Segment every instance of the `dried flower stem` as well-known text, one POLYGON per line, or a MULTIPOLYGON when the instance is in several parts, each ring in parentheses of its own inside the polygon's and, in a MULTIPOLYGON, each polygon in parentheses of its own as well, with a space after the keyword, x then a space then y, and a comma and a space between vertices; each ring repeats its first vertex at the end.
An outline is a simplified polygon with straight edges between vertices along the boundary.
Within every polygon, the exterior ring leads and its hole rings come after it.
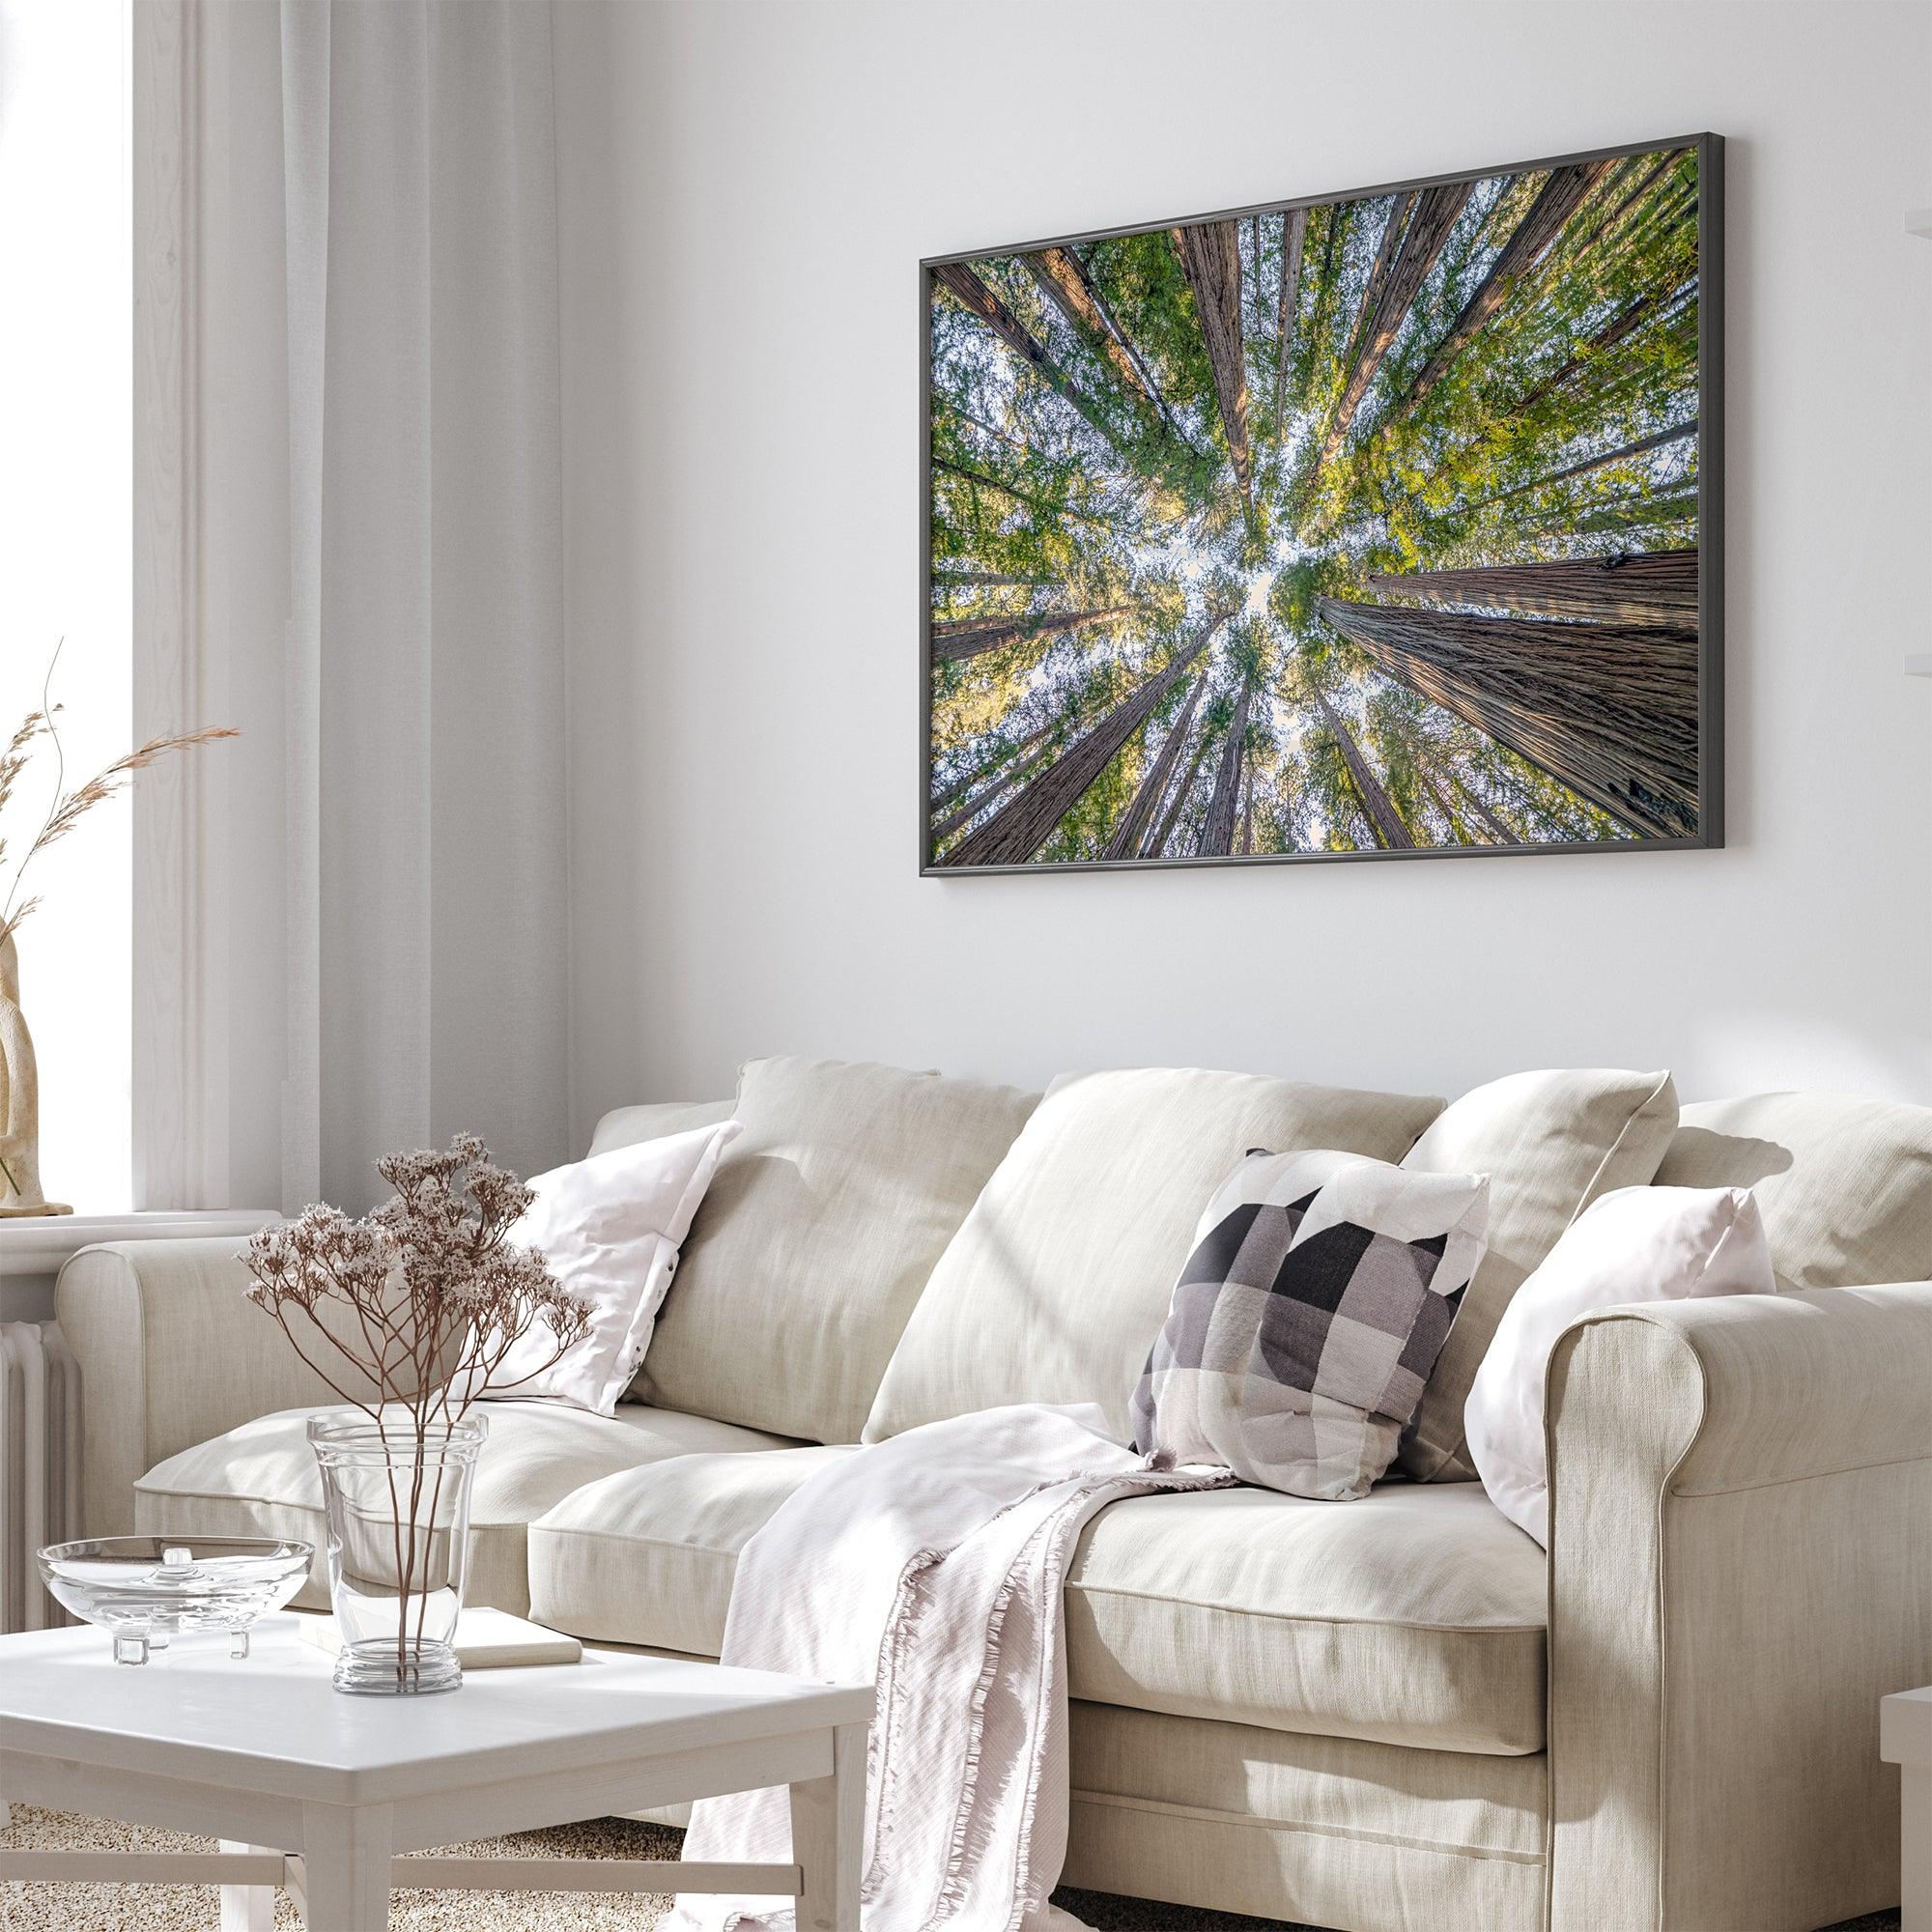
POLYGON ((256 1233, 243 1258, 254 1279, 248 1296, 277 1320, 299 1358, 344 1402, 369 1417, 386 1440, 393 1428, 413 1447, 407 1492, 398 1491, 395 1466, 389 1468, 392 1538, 398 1588, 397 1671, 404 1678, 420 1644, 430 1593, 428 1563, 442 1489, 443 1462, 440 1454, 424 1521, 423 1496, 432 1430, 447 1437, 521 1339, 540 1322, 553 1333, 553 1364, 585 1333, 589 1310, 556 1282, 540 1253, 508 1242, 507 1235, 535 1197, 515 1176, 497 1166, 479 1138, 461 1133, 447 1150, 389 1154, 377 1167, 395 1194, 364 1219, 353 1220, 330 1207, 311 1206, 293 1221, 256 1233), (315 1336, 327 1345, 333 1373, 311 1352, 315 1336), (412 1606, 417 1623, 414 1643, 407 1636, 412 1606))
MULTIPOLYGON (((55 755, 55 782, 47 813, 35 838, 18 861, 0 910, 0 945, 41 902, 37 896, 20 901, 20 889, 27 867, 41 852, 70 833, 89 810, 115 795, 139 772, 172 752, 184 751, 213 740, 240 735, 231 727, 214 727, 154 738, 118 759, 74 790, 65 791, 65 753, 56 720, 63 707, 51 701, 51 685, 64 644, 64 638, 57 644, 47 669, 40 710, 28 714, 0 753, 0 811, 4 810, 30 758, 33 740, 43 735, 49 739, 55 755)), ((0 858, 4 858, 7 843, 0 838, 0 858)))

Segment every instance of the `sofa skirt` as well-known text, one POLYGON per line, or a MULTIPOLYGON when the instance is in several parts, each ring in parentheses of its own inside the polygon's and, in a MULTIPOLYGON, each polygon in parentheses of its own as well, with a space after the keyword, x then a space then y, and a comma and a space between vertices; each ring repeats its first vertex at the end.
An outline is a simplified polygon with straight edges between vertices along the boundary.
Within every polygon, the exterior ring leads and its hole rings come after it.
POLYGON ((1414 1932, 1417 1927, 1483 1927, 1485 1932, 1539 1932, 1544 1923, 1547 1832, 1547 1760, 1542 1754, 1511 1756, 1443 1752, 1075 1703, 1071 1713, 1071 1815, 1065 1883, 1077 1888, 1237 1913, 1341 1932, 1414 1932))

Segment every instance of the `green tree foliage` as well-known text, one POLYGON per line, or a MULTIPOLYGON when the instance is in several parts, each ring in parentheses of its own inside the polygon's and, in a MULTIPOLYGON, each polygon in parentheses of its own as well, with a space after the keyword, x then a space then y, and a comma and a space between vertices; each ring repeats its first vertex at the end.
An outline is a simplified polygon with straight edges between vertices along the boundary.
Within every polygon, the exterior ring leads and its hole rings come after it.
POLYGON ((1633 665, 1636 700, 1585 716, 1573 701, 1525 721, 1548 653, 1570 647, 1600 665, 1644 623, 1667 625, 1675 650, 1695 631, 1683 600, 1651 616, 1566 571, 1567 602, 1523 564, 1608 569, 1634 554, 1694 575, 1697 504, 1697 153, 1687 149, 1248 216, 1188 233, 1164 229, 954 265, 937 274, 930 306, 932 858, 970 865, 1024 845, 1037 864, 1194 853, 1255 854, 1626 840, 1644 829, 1584 799, 1565 774, 1628 811, 1636 793, 1601 781, 1606 761, 1641 777, 1685 739, 1681 678, 1664 690, 1633 665), (1369 623, 1364 607, 1435 612, 1406 630, 1369 623), (1514 749, 1485 733, 1507 711, 1514 749))

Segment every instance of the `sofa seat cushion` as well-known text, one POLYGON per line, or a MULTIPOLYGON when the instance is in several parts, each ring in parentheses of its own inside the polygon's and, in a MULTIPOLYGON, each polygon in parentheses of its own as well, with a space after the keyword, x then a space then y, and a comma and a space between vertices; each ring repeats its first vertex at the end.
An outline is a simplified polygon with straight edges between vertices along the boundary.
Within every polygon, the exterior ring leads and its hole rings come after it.
MULTIPOLYGON (((474 1478, 469 1603, 527 1614, 526 1525, 580 1486, 654 1462, 699 1452, 765 1451, 789 1446, 787 1439, 684 1414, 623 1403, 612 1419, 544 1402, 492 1402, 484 1412, 490 1430, 474 1478)), ((324 1517, 320 1474, 305 1435, 307 1420, 339 1405, 287 1409, 249 1422, 158 1463, 136 1486, 135 1516, 140 1534, 176 1536, 275 1536, 310 1542, 318 1549, 314 1573, 298 1603, 327 1608, 324 1517)))
MULTIPOLYGON (((1065 1586, 1071 1696, 1119 1707, 1248 1723, 1271 1729, 1470 1752, 1516 1754, 1541 1750, 1544 1738, 1546 1573, 1543 1551, 1492 1507, 1479 1485, 1390 1483, 1358 1501, 1333 1504, 1249 1488, 1129 1498, 1103 1509, 1082 1534, 1065 1586)), ((529 1529, 532 1615, 589 1640, 617 1641, 713 1657, 720 1652, 737 1552, 777 1507, 828 1458, 856 1452, 833 1447, 749 1457, 696 1456, 616 1474, 570 1493, 529 1529)))

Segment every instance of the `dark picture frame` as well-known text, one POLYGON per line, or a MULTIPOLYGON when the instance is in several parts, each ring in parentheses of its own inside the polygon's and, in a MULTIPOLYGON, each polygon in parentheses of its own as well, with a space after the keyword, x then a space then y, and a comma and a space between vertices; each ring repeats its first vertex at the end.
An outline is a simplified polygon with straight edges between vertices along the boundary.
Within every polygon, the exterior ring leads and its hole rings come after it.
MULTIPOLYGON (((1650 140, 1545 158, 1435 175, 1350 190, 1266 201, 1210 213, 1064 235, 1019 244, 978 248, 928 257, 920 262, 920 716, 919 869, 923 877, 974 877, 991 874, 1036 873, 1049 875, 1072 871, 1110 871, 1173 866, 1240 866, 1409 858, 1519 857, 1575 853, 1682 851, 1720 848, 1724 841, 1724 596, 1723 453, 1724 452, 1723 139, 1713 132, 1650 140), (1619 178, 1613 171, 1643 156, 1695 156, 1691 185, 1694 213, 1683 210, 1681 191, 1676 205, 1679 211, 1673 219, 1694 218, 1695 257, 1691 300, 1695 301, 1695 413, 1690 430, 1672 432, 1676 441, 1689 441, 1694 449, 1695 766, 1694 826, 1673 833, 1611 818, 1599 796, 1576 795, 1577 816, 1591 815, 1590 836, 1530 836, 1519 826, 1519 836, 1506 841, 1500 824, 1501 808, 1484 814, 1496 827, 1495 842, 1424 842, 1420 838, 1411 845, 1393 842, 1357 845, 1351 849, 1233 850, 1233 840, 1224 840, 1228 848, 1208 851, 1147 850, 1144 838, 1135 848, 1118 856, 1101 856, 1091 851, 1042 858, 1037 846, 1029 857, 1013 858, 1010 837, 1003 853, 996 838, 990 847, 997 855, 985 862, 975 860, 972 851, 989 849, 988 840, 982 837, 965 859, 951 857, 979 830, 971 819, 950 831, 950 843, 936 850, 933 828, 947 819, 958 820, 963 804, 969 808, 977 795, 984 802, 980 824, 991 822, 1018 793, 996 788, 978 793, 971 774, 963 787, 954 769, 945 773, 940 801, 945 810, 935 809, 934 382, 937 300, 952 302, 969 321, 981 323, 995 347, 991 353, 1011 353, 1011 345, 1028 330, 1002 299, 992 276, 1010 271, 1010 264, 1030 256, 1046 260, 1054 251, 1091 250, 1095 245, 1167 234, 1178 256, 1194 275, 1188 253, 1194 243, 1183 242, 1181 231, 1208 231, 1225 237, 1232 223, 1236 240, 1230 257, 1237 290, 1230 298, 1238 317, 1243 272, 1239 239, 1243 223, 1255 237, 1258 250, 1269 217, 1280 217, 1276 259, 1280 264, 1284 291, 1290 286, 1288 262, 1291 229, 1299 237, 1320 211, 1352 208, 1393 197, 1392 208, 1413 226, 1430 206, 1429 191, 1440 191, 1453 203, 1454 191, 1467 185, 1470 193, 1504 177, 1549 176, 1552 181, 1576 179, 1573 170, 1587 173, 1593 187, 1619 178), (989 264, 989 280, 980 284, 975 265, 989 264), (1614 822, 1615 833, 1597 829, 1614 822), (969 280, 949 271, 968 270, 969 280), (1298 212, 1307 211, 1298 224, 1293 221, 1298 212), (990 302, 980 292, 992 289, 990 302), (964 288, 966 300, 958 300, 958 290, 964 288)), ((1631 556, 1684 558, 1682 544, 1654 543, 1610 562, 1628 561, 1631 556)), ((1141 754, 1142 770, 1156 763, 1151 750, 1158 714, 1150 711, 1135 728, 1147 735, 1141 754)), ((1492 603, 1485 606, 1473 592, 1462 592, 1449 601, 1478 605, 1477 611, 1453 612, 1457 616, 1489 618, 1499 608, 1492 603)), ((1053 741, 1054 755, 1062 755, 1094 722, 1085 718, 1053 741)), ((1463 823, 1451 805, 1442 805, 1440 786, 1432 795, 1442 810, 1430 811, 1429 823, 1459 826, 1463 823)), ((1681 715, 1671 724, 1681 737, 1690 710, 1682 694, 1682 669, 1671 701, 1681 715)), ((1364 607, 1324 595, 1318 608, 1346 613, 1362 611, 1364 607)), ((1358 342, 1372 333, 1371 304, 1365 297, 1354 339, 1358 342)), ((960 648, 960 637, 973 623, 972 616, 945 626, 955 650, 960 648)), ((1051 617, 1035 615, 1029 641, 1055 628, 1051 617)), ((1236 440, 1220 429, 1230 476, 1239 468, 1231 452, 1236 440)), ((1375 819, 1362 793, 1364 808, 1357 821, 1379 840, 1375 819)), ((1547 608, 1536 618, 1557 623, 1593 621, 1575 615, 1552 614, 1547 608)), ((1359 392, 1353 403, 1337 403, 1347 432, 1351 412, 1362 410, 1359 392)), ((1670 633, 1672 649, 1687 656, 1690 642, 1679 628, 1670 633)), ((1679 563, 1673 595, 1688 600, 1689 588, 1679 563)), ((1495 757, 1521 758, 1518 748, 1497 743, 1493 747, 1495 757)), ((1690 478, 1668 501, 1682 506, 1690 498, 1690 478)), ((1204 283, 1192 282, 1198 315, 1205 313, 1204 283)), ((1535 775, 1569 790, 1568 782, 1541 767, 1535 775)), ((1433 701, 1408 690, 1404 700, 1412 707, 1433 701)), ((1059 304, 1069 326, 1081 319, 1065 301, 1059 304)), ((1003 748, 1014 770, 1023 762, 1017 750, 1003 748)), ((1290 329, 1283 328, 1282 370, 1286 371, 1290 329)), ((1511 606, 1500 607, 1503 619, 1517 618, 1524 614, 1511 606)), ((1602 468, 1612 459, 1594 454, 1586 467, 1602 468)), ((1481 801, 1464 793, 1465 802, 1476 811, 1485 811, 1481 801)), ((1096 333, 1089 347, 1108 350, 1109 344, 1096 333)), ((1473 727, 1465 720, 1456 724, 1466 739, 1473 727)), ((1285 321, 1293 321, 1293 309, 1285 298, 1282 310, 1285 321)), ((1682 822, 1690 817, 1681 801, 1675 808, 1682 822)), ((1251 728, 1244 710, 1238 714, 1245 735, 1251 728)), ((1252 492, 1250 491, 1248 530, 1254 529, 1252 492)), ((1496 190, 1492 207, 1499 206, 1507 188, 1496 190)), ((1243 752, 1230 754, 1238 774, 1243 752)), ((1554 812, 1541 823, 1547 828, 1559 823, 1554 812)), ((1037 284, 1049 296, 1044 275, 1035 274, 1037 284)), ((1223 738, 1231 737, 1236 725, 1223 724, 1223 738)), ((1392 233, 1397 225, 1396 213, 1383 224, 1392 233)), ((1394 611, 1400 616, 1413 610, 1413 602, 1394 611)), ((1437 581, 1448 581, 1433 564, 1424 568, 1433 570, 1437 581)), ((1445 592, 1416 593, 1445 601, 1445 592)), ((1578 218, 1579 201, 1565 219, 1578 218)), ((1351 742, 1350 754, 1359 761, 1360 752, 1351 742)), ((1378 677, 1386 658, 1375 658, 1378 677)), ((1671 479, 1656 486, 1660 493, 1671 487, 1671 479)), ((1329 737, 1319 738, 1325 751, 1332 744, 1329 737)), ((1675 512, 1688 525, 1690 520, 1682 508, 1675 512)), ((1076 613, 1082 623, 1092 621, 1087 613, 1076 613)), ((1394 249, 1393 242, 1383 243, 1384 254, 1394 249)), ((1060 628, 1070 628, 1071 620, 1062 619, 1060 628)), ((1493 580, 1495 573, 1490 568, 1484 581, 1493 580)), ((1053 258, 1062 264, 1069 259, 1065 254, 1053 258)), ((1251 811, 1254 781, 1249 778, 1251 811)), ((1277 437, 1281 405, 1276 405, 1277 437)), ((1246 447, 1245 424, 1239 440, 1246 447)), ((1260 261, 1255 264, 1255 278, 1259 280, 1260 261)), ((1522 272, 1527 287, 1531 269, 1522 272)), ((1338 730, 1335 741, 1350 735, 1338 730)), ((1337 216, 1324 217, 1335 226, 1337 216)), ((1380 426, 1371 421, 1372 434, 1380 426)))

